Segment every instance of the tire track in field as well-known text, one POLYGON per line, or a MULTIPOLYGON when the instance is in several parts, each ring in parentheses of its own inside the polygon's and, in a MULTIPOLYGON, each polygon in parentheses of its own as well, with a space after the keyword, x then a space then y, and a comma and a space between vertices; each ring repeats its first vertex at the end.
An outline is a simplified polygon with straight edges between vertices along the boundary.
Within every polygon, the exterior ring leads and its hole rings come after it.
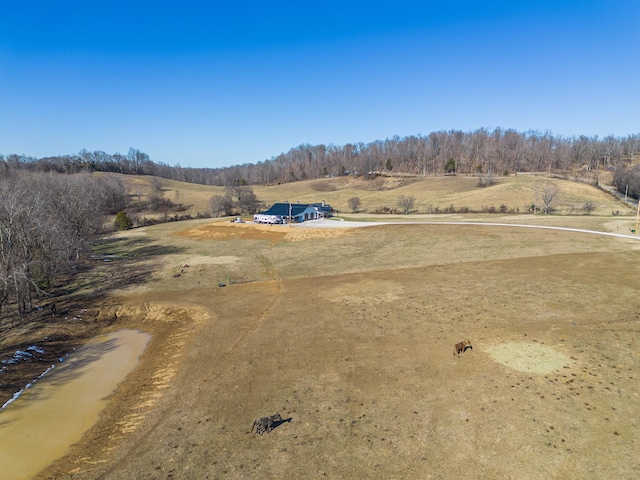
POLYGON ((266 307, 256 320, 251 323, 246 331, 227 349, 226 353, 228 354, 232 352, 251 334, 256 331, 268 316, 276 309, 280 302, 282 287, 282 283, 274 266, 265 256, 260 253, 256 253, 256 256, 262 265, 268 278, 264 284, 271 286, 272 292, 269 296, 270 300, 266 307))

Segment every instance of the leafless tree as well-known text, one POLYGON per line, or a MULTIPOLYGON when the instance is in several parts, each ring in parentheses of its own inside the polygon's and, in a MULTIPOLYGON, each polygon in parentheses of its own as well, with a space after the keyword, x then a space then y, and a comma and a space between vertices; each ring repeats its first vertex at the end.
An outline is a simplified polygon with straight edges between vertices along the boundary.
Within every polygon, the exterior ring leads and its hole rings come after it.
POLYGON ((245 192, 242 196, 237 202, 238 206, 243 213, 245 212, 250 215, 255 214, 261 207, 262 203, 252 190, 249 192, 245 192))
POLYGON ((414 206, 415 202, 415 197, 411 196, 400 195, 398 198, 398 202, 397 203, 399 207, 403 210, 405 214, 408 214, 410 211, 414 206))
POLYGON ((360 209, 361 205, 361 201, 359 197, 353 197, 348 200, 349 209, 350 208, 353 213, 355 213, 360 209))
POLYGON ((582 211, 587 215, 591 215, 591 213, 597 209, 597 203, 592 201, 588 201, 584 203, 582 207, 582 211))
POLYGON ((233 208, 234 202, 229 196, 215 195, 209 199, 209 210, 212 215, 216 217, 223 216, 230 216, 233 212, 233 208))
POLYGON ((495 176, 492 170, 490 168, 489 171, 485 172, 480 172, 478 176, 477 186, 483 188, 491 186, 495 184, 495 176))
MULTIPOLYGON (((256 213, 262 204, 255 194, 252 187, 244 185, 234 185, 225 187, 225 196, 231 203, 231 208, 235 206, 242 212, 250 214, 256 213)), ((232 213, 230 209, 226 209, 228 215, 232 213)))
POLYGON ((14 174, 0 178, 0 274, 0 310, 11 302, 19 313, 30 311, 34 295, 41 295, 47 290, 58 275, 66 271, 104 230, 103 214, 107 211, 107 200, 110 196, 108 184, 85 174, 77 175, 66 175, 23 172, 14 172, 14 174))
POLYGON ((253 194, 253 190, 252 187, 244 185, 233 185, 225 187, 225 195, 240 202, 244 196, 249 194, 253 194))
POLYGON ((162 184, 158 177, 152 177, 150 181, 149 189, 147 197, 148 199, 149 208, 153 210, 159 210, 163 202, 162 202, 164 195, 162 184))
POLYGON ((543 204, 543 213, 547 216, 550 212, 552 207, 550 206, 559 192, 559 188, 554 182, 546 181, 540 186, 538 191, 543 204))
POLYGON ((134 174, 139 174, 150 173, 145 170, 150 161, 149 156, 145 153, 133 147, 129 149, 128 158, 132 165, 134 174))
POLYGON ((126 209, 129 205, 129 196, 126 188, 121 178, 110 173, 101 177, 101 181, 96 183, 97 189, 96 194, 100 194, 104 197, 103 200, 105 207, 109 213, 114 214, 126 209))

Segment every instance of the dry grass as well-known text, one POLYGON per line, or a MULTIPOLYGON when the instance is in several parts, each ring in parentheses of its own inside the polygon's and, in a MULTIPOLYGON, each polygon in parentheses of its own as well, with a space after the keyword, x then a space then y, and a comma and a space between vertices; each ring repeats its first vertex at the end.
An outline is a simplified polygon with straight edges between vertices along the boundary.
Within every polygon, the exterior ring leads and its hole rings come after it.
POLYGON ((111 328, 138 328, 157 333, 139 370, 117 392, 99 425, 63 460, 43 474, 42 478, 365 478, 458 478, 472 473, 479 478, 559 479, 570 478, 633 478, 640 469, 640 428, 638 412, 640 349, 637 292, 640 285, 640 245, 634 240, 556 231, 453 225, 391 225, 307 234, 305 229, 200 222, 152 226, 136 236, 125 231, 108 247, 136 254, 136 248, 156 253, 148 259, 157 267, 157 275, 141 290, 118 297, 102 314, 117 308, 119 323, 111 328), (291 421, 260 437, 249 433, 253 419, 278 412, 291 421), (218 288, 218 279, 233 272, 257 281, 218 288), (470 337, 474 346, 459 357, 451 356, 454 343, 470 337), (117 426, 137 411, 135 428, 123 434, 117 426), (170 276, 169 265, 189 265, 180 277, 170 276), (149 378, 160 378, 169 367, 171 380, 156 386, 149 378), (157 254, 162 245, 172 247, 166 254, 157 254))
MULTIPOLYGON (((430 213, 437 208, 442 211, 452 206, 457 210, 465 207, 475 212, 491 206, 498 210, 502 204, 510 211, 525 213, 535 200, 535 190, 548 180, 558 185, 560 192, 552 205, 559 214, 582 215, 582 206, 588 201, 593 202, 598 206, 592 214, 610 216, 612 211, 618 210, 623 215, 633 215, 635 210, 607 193, 588 184, 530 175, 498 177, 495 185, 485 188, 477 188, 477 178, 460 176, 424 177, 380 177, 370 180, 361 178, 341 177, 313 180, 273 186, 254 186, 254 193, 269 206, 274 203, 287 201, 305 203, 314 203, 323 200, 341 212, 350 212, 348 200, 353 197, 361 198, 361 211, 372 213, 383 207, 396 208, 399 195, 415 197, 414 213, 430 213)), ((175 202, 177 198, 188 209, 184 213, 195 215, 206 212, 210 196, 224 194, 224 188, 190 184, 160 178, 166 197, 175 202)), ((145 195, 152 177, 120 175, 131 193, 140 192, 145 195)))
MULTIPOLYGON (((39 479, 206 478, 462 478, 634 478, 640 471, 640 417, 638 407, 640 364, 640 302, 640 245, 637 240, 563 231, 479 225, 378 225, 353 229, 271 226, 202 220, 165 224, 116 234, 100 248, 100 253, 114 255, 83 288, 105 282, 119 274, 140 280, 117 284, 94 306, 86 328, 138 328, 154 335, 140 366, 115 392, 100 421, 68 455, 40 475, 39 479), (248 433, 255 418, 277 413, 292 420, 262 437, 248 433), (470 337, 474 346, 459 357, 452 356, 453 344, 470 337)), ((266 202, 324 200, 342 210, 351 196, 360 196, 366 209, 394 205, 398 195, 414 195, 421 210, 429 205, 474 206, 529 203, 539 177, 502 177, 495 186, 479 190, 471 178, 326 179, 253 189, 266 202)), ((611 217, 609 209, 622 209, 619 202, 594 187, 560 181, 559 210, 588 200, 598 202, 601 216, 466 215, 348 216, 358 220, 469 221, 560 226, 627 234, 634 217, 611 217)), ((220 189, 162 181, 168 192, 177 189, 194 210, 220 189)))
MULTIPOLYGON (((175 254, 150 256, 147 261, 154 266, 154 279, 159 283, 149 282, 133 288, 168 290, 220 284, 267 280, 275 275, 279 278, 292 278, 322 276, 373 270, 392 270, 403 268, 559 254, 619 251, 637 247, 635 241, 612 242, 610 238, 575 233, 524 228, 453 225, 385 225, 357 228, 327 228, 319 229, 278 225, 271 226, 249 223, 237 224, 222 220, 206 220, 172 223, 121 233, 115 236, 113 242, 104 247, 102 253, 136 255, 136 248, 130 248, 133 240, 141 251, 154 251, 169 247, 175 254), (179 277, 173 277, 182 270, 184 265, 189 265, 189 271, 179 277), (274 269, 267 269, 264 265, 272 265, 274 269)), ((476 221, 533 224, 626 233, 633 222, 628 218, 533 216, 451 216, 431 215, 416 219, 427 221, 476 221)), ((385 216, 384 220, 395 219, 405 220, 405 216, 385 216)), ((376 220, 375 216, 361 216, 361 220, 376 220)))
POLYGON ((437 208, 442 211, 452 206, 457 210, 467 208, 473 211, 480 211, 485 207, 494 207, 498 210, 502 204, 510 211, 525 213, 530 205, 535 202, 535 190, 540 188, 544 182, 550 181, 558 185, 560 192, 552 205, 558 213, 582 215, 582 207, 588 200, 598 205, 593 215, 611 215, 611 211, 618 210, 623 214, 634 214, 633 210, 609 194, 590 185, 558 179, 549 179, 543 176, 518 175, 497 179, 493 186, 485 188, 477 188, 477 178, 458 176, 399 178, 386 178, 382 177, 372 180, 344 178, 323 179, 271 187, 255 187, 254 190, 259 197, 269 203, 288 200, 304 203, 324 200, 340 212, 350 212, 348 201, 352 196, 360 198, 363 212, 373 212, 383 207, 396 208, 399 195, 411 196, 415 198, 414 213, 429 213, 437 208))
POLYGON ((140 195, 140 200, 146 201, 147 195, 151 187, 151 180, 155 178, 160 182, 165 197, 173 202, 186 207, 185 213, 195 216, 199 213, 204 213, 207 211, 209 199, 214 195, 224 195, 224 187, 214 187, 170 180, 157 177, 129 175, 97 172, 93 174, 97 176, 104 175, 113 175, 119 177, 125 185, 131 197, 131 210, 135 211, 138 200, 138 195, 140 195))

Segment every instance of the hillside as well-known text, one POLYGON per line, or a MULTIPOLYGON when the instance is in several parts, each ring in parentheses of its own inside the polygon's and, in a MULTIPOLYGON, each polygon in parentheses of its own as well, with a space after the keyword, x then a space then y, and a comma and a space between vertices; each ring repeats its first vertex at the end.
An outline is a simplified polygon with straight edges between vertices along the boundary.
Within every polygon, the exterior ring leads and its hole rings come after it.
MULTIPOLYGON (((566 215, 582 215, 584 203, 592 202, 596 207, 592 215, 609 216, 616 210, 622 215, 635 215, 635 207, 626 204, 608 192, 585 183, 534 175, 516 175, 497 178, 494 185, 483 188, 477 187, 478 177, 466 176, 414 176, 378 177, 370 180, 345 176, 304 181, 271 186, 253 186, 254 193, 267 205, 287 201, 305 203, 324 201, 341 213, 351 213, 348 202, 351 197, 358 197, 362 203, 358 213, 375 213, 383 208, 396 209, 399 195, 415 197, 415 203, 411 213, 423 214, 465 209, 475 213, 492 209, 515 213, 526 213, 536 198, 536 189, 540 190, 545 182, 551 182, 557 185, 559 192, 552 204, 555 214, 566 215)), ((224 187, 207 186, 147 176, 96 173, 93 175, 115 175, 122 179, 130 194, 132 203, 130 211, 135 213, 138 196, 144 200, 151 187, 152 178, 161 183, 165 197, 185 208, 184 214, 195 216, 207 212, 209 199, 214 195, 224 195, 224 187)), ((150 212, 141 212, 150 216, 150 212)))

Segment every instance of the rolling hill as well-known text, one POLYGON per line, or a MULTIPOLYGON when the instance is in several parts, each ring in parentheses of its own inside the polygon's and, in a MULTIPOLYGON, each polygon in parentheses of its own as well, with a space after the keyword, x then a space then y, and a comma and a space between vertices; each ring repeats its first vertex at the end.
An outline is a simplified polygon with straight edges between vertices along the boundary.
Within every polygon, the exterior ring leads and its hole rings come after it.
MULTIPOLYGON (((384 209, 397 209, 399 196, 414 197, 415 201, 411 213, 418 214, 441 213, 447 211, 496 212, 525 214, 536 199, 536 194, 546 182, 554 182, 559 191, 552 204, 553 214, 566 215, 584 215, 583 206, 590 201, 595 207, 591 215, 609 216, 616 210, 621 215, 635 215, 635 206, 628 205, 607 191, 589 184, 539 175, 527 175, 522 174, 497 178, 494 184, 485 188, 478 187, 478 178, 470 176, 405 176, 379 177, 369 180, 351 177, 335 177, 268 186, 254 186, 253 191, 266 206, 283 201, 306 203, 325 201, 340 213, 352 213, 348 202, 351 197, 359 197, 361 205, 357 213, 377 213, 384 209)), ((131 195, 131 211, 135 211, 138 198, 144 199, 151 187, 152 178, 161 183, 165 197, 185 208, 185 213, 194 216, 207 212, 209 199, 214 195, 224 195, 224 187, 208 186, 164 179, 159 177, 96 173, 94 175, 115 175, 121 178, 131 195)), ((152 217, 152 212, 142 212, 152 217)))

